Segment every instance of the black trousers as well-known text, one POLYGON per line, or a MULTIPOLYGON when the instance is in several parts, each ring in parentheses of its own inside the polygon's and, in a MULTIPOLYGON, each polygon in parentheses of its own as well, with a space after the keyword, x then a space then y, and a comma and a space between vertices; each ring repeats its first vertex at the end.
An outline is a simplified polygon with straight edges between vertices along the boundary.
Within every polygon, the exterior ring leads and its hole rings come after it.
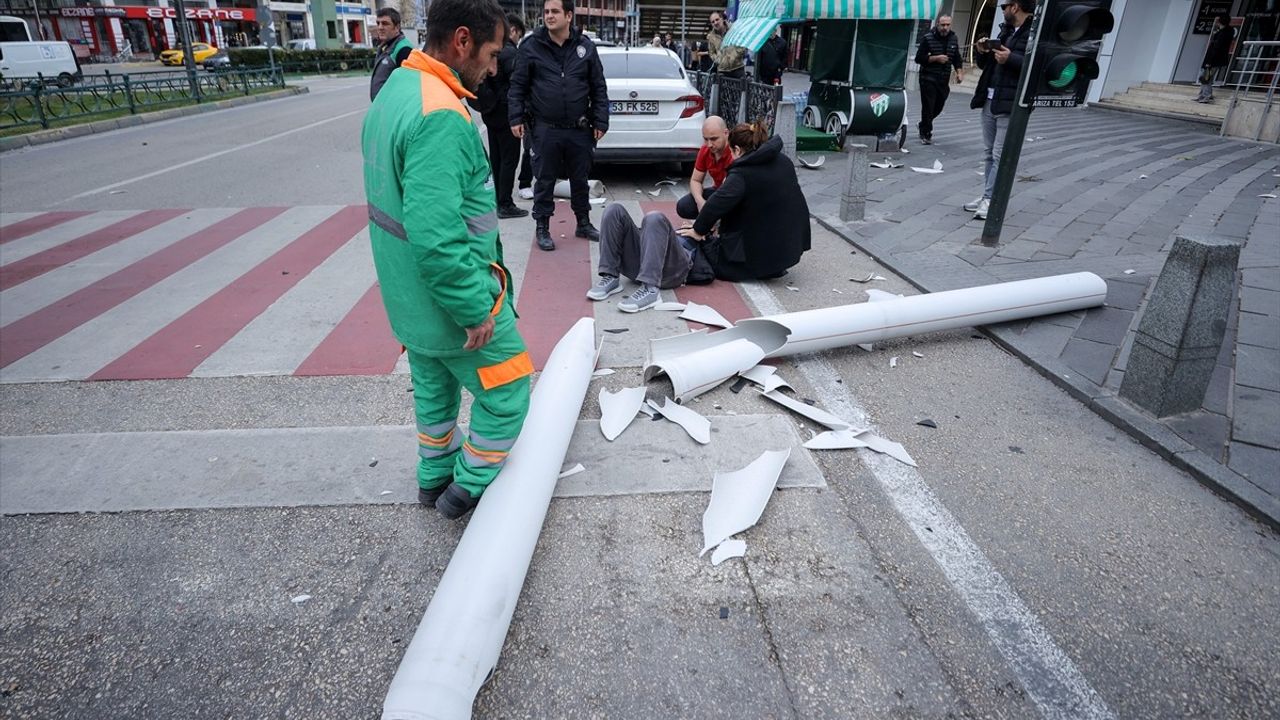
POLYGON ((493 122, 485 121, 488 134, 490 163, 495 184, 496 199, 498 207, 513 204, 512 194, 517 165, 520 158, 521 148, 520 139, 515 137, 506 123, 504 114, 503 118, 495 117, 493 122))
POLYGON ((522 141, 522 152, 520 163, 518 181, 518 187, 523 188, 528 188, 532 186, 534 173, 532 163, 530 149, 532 139, 532 135, 530 125, 525 125, 526 133, 522 141))
POLYGON ((532 156, 536 177, 532 215, 536 219, 550 218, 554 213, 554 187, 558 178, 568 178, 571 190, 571 206, 577 218, 585 218, 589 213, 588 177, 592 166, 594 147, 594 139, 591 129, 558 128, 535 124, 532 156))
MULTIPOLYGON (((691 194, 687 193, 678 200, 676 208, 678 216, 684 219, 693 220, 697 218, 699 210, 696 202, 691 194)), ((704 187, 703 192, 704 201, 709 200, 716 190, 712 187, 704 187)))
POLYGON ((933 120, 942 112, 950 91, 949 84, 949 75, 939 78, 921 75, 919 80, 921 103, 921 118, 918 126, 920 134, 926 138, 932 138, 933 120))

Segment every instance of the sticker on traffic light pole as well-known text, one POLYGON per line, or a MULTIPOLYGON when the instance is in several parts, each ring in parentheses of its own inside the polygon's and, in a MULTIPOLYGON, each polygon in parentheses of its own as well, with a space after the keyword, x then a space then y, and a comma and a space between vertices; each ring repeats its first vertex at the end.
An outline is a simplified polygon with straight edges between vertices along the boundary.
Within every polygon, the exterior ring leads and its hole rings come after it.
POLYGON ((1111 0, 1049 0, 1043 6, 1041 23, 1023 100, 1024 107, 1073 107, 1084 102, 1090 81, 1099 77, 1098 57, 1103 37, 1114 28, 1114 19, 1110 11, 1111 0))

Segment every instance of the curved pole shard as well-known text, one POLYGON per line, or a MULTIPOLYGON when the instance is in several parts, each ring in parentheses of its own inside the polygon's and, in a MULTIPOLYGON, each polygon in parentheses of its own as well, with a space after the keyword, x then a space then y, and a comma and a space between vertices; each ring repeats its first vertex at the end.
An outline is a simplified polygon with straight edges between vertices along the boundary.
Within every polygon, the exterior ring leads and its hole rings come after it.
POLYGON ((532 393, 528 418, 501 472, 486 491, 461 538, 391 684, 383 706, 383 720, 459 720, 470 718, 475 695, 497 663, 595 364, 594 322, 584 317, 557 343, 532 393))

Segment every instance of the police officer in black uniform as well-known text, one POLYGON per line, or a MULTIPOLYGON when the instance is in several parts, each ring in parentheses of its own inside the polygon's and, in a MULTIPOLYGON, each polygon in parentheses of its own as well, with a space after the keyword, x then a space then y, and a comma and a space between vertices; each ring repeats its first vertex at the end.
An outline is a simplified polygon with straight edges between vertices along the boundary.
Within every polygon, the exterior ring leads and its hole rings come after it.
POLYGON ((609 103, 603 69, 594 43, 573 26, 574 0, 545 0, 543 11, 544 26, 520 44, 518 60, 509 91, 509 119, 513 135, 521 138, 527 130, 532 132, 535 173, 533 216, 536 222, 535 238, 540 250, 555 250, 548 225, 554 210, 553 190, 558 178, 568 177, 571 188, 571 206, 577 219, 576 236, 598 242, 600 233, 591 223, 589 215, 588 178, 595 143, 608 131, 609 103))

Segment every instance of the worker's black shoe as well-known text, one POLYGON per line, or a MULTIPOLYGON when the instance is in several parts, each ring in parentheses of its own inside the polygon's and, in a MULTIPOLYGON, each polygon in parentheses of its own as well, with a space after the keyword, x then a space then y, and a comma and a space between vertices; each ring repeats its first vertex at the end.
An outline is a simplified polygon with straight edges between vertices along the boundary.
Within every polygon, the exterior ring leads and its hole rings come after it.
POLYGON ((555 250, 555 244, 551 237, 549 229, 549 218, 537 218, 536 223, 535 238, 539 249, 546 251, 551 251, 555 250))
POLYGON ((530 212, 511 203, 500 205, 497 209, 497 216, 501 219, 519 218, 528 216, 530 212))
POLYGON ((445 490, 451 482, 451 478, 446 478, 443 483, 438 486, 429 489, 425 489, 419 486, 418 493, 418 499, 419 503, 425 506, 434 507, 438 498, 443 494, 445 490))
POLYGON ((588 217, 584 216, 578 218, 578 221, 574 236, 596 242, 600 240, 599 232, 593 225, 588 217))
POLYGON ((467 491, 454 483, 450 483, 436 501, 435 506, 440 513, 450 520, 461 518, 476 507, 479 503, 481 497, 474 497, 467 491))

